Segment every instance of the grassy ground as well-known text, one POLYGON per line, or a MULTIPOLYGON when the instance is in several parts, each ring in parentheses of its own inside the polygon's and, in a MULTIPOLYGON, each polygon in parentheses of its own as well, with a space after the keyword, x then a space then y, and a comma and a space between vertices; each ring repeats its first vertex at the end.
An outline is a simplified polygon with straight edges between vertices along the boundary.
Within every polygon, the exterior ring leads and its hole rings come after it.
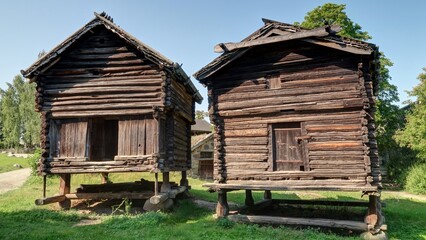
POLYGON ((0 154, 0 173, 6 172, 14 170, 18 170, 19 169, 13 166, 15 164, 19 164, 23 167, 25 168, 29 167, 29 164, 28 159, 24 158, 12 157, 8 157, 7 154, 0 154))
MULTIPOLYGON (((189 200, 180 201, 174 211, 169 213, 156 213, 112 215, 108 213, 83 213, 74 209, 69 211, 58 211, 55 204, 39 207, 34 206, 34 199, 41 197, 42 191, 41 179, 37 177, 31 177, 22 188, 0 195, 0 239, 204 239, 315 239, 358 239, 358 233, 350 234, 346 232, 337 234, 328 230, 319 230, 315 228, 265 227, 254 225, 237 224, 224 220, 217 221, 212 216, 212 212, 203 208, 198 207, 189 200), (79 223, 92 220, 99 223, 94 225, 75 226, 79 223)), ((426 202, 420 202, 409 199, 403 199, 397 196, 384 193, 383 197, 387 205, 385 209, 386 221, 388 225, 390 239, 426 239, 426 202)), ((287 192, 279 195, 279 197, 297 199, 327 198, 332 199, 359 199, 359 193, 311 192, 287 192)), ((189 179, 192 187, 191 192, 195 197, 215 201, 217 195, 208 193, 201 187, 202 181, 189 179)), ((97 175, 80 175, 73 178, 72 188, 74 189, 81 183, 99 183, 100 179, 97 175)), ((114 182, 139 180, 142 174, 115 174, 111 176, 114 182)), ((48 196, 56 194, 58 189, 58 178, 49 178, 48 183, 48 196)), ((242 192, 231 192, 229 196, 229 201, 241 203, 245 200, 242 192)), ((254 193, 255 200, 261 198, 261 193, 254 193)), ((172 176, 176 181, 178 176, 172 176)), ((278 198, 278 193, 273 195, 278 198)))

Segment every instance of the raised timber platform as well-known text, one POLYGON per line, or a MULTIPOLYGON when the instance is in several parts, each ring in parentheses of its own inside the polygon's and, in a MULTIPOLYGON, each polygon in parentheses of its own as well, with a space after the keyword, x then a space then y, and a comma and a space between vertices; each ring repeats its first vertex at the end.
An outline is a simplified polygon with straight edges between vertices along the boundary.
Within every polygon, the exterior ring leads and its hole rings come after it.
MULTIPOLYGON (((188 186, 179 186, 175 183, 170 183, 170 188, 164 191, 156 192, 155 182, 151 182, 143 179, 140 181, 125 183, 86 184, 84 184, 77 188, 76 192, 56 195, 51 197, 47 197, 35 200, 35 205, 44 205, 54 203, 61 203, 72 200, 85 199, 97 200, 106 199, 139 199, 146 200, 146 208, 143 209, 147 211, 156 210, 161 210, 169 208, 173 205, 173 201, 178 195, 183 193, 188 190, 188 186)), ((161 187, 162 183, 159 182, 158 186, 161 187)), ((70 208, 69 204, 66 208, 70 208)))
POLYGON ((236 222, 278 225, 290 225, 309 226, 344 229, 360 232, 364 232, 363 236, 371 235, 373 239, 383 239, 384 233, 387 229, 382 212, 384 205, 380 200, 380 190, 373 186, 368 186, 344 185, 342 186, 334 185, 333 181, 328 181, 318 180, 323 184, 315 185, 312 184, 316 180, 311 180, 312 185, 307 185, 301 186, 296 183, 292 186, 293 180, 270 183, 266 181, 262 182, 254 181, 219 183, 211 183, 202 185, 218 194, 218 201, 216 209, 216 217, 224 217, 236 222), (305 190, 328 191, 356 191, 362 193, 362 196, 368 196, 368 200, 338 200, 316 199, 307 200, 303 199, 273 199, 272 191, 285 191, 287 190, 295 191, 305 190), (245 190, 245 206, 235 211, 230 211, 227 199, 227 193, 236 190, 245 190), (264 191, 264 199, 255 203, 252 194, 253 191, 264 191), (340 212, 339 208, 346 211, 340 212))
POLYGON ((345 183, 345 181, 335 182, 336 181, 316 180, 287 180, 285 181, 262 181, 264 182, 256 181, 250 181, 243 183, 229 182, 231 183, 213 183, 203 184, 203 187, 208 187, 211 191, 226 190, 255 190, 262 191, 260 190, 281 191, 304 190, 332 191, 357 191, 374 192, 379 190, 376 186, 366 185, 357 185, 350 183, 352 182, 345 183))

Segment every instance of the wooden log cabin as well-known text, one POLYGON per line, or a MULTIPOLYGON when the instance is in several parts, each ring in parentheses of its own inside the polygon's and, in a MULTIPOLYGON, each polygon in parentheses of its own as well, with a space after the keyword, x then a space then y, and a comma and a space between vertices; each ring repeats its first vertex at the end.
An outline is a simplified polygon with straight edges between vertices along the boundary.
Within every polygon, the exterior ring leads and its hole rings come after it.
MULTIPOLYGON (((218 192, 217 216, 228 216, 227 192, 234 190, 246 190, 246 204, 253 205, 252 191, 265 191, 265 199, 271 199, 271 191, 288 190, 359 191, 369 196, 369 214, 361 228, 376 233, 384 228, 380 202, 381 179, 374 121, 375 104, 378 82, 378 48, 372 44, 338 36, 339 26, 327 26, 310 30, 271 20, 263 19, 264 26, 240 42, 234 43, 222 43, 215 46, 215 51, 224 53, 193 75, 208 89, 209 111, 211 120, 215 125, 214 183, 204 185, 218 192)), ((297 224, 310 224, 312 219, 297 224)), ((243 218, 248 221, 253 221, 259 218, 243 218)), ((335 222, 334 226, 343 226, 335 222)))
POLYGON ((151 172, 163 174, 163 188, 167 190, 169 186, 169 172, 176 171, 182 172, 182 184, 186 185, 186 171, 191 168, 191 126, 194 122, 195 102, 201 103, 202 98, 188 76, 177 63, 173 62, 137 39, 112 22, 112 18, 104 13, 100 14, 95 13, 95 18, 38 60, 21 73, 37 85, 36 106, 42 117, 41 147, 43 151, 38 170, 44 175, 59 174, 61 178, 60 195, 70 194, 70 175, 82 173, 100 173, 104 174, 120 172, 151 172))

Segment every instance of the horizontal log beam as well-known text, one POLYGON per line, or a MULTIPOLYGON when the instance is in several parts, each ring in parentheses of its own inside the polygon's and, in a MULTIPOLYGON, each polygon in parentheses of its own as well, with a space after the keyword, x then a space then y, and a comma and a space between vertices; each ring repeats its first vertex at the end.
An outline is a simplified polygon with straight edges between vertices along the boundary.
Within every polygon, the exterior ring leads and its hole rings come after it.
POLYGON ((299 199, 295 200, 291 199, 272 199, 273 203, 283 204, 296 205, 313 205, 334 206, 341 206, 362 207, 368 207, 370 202, 366 201, 347 201, 327 200, 303 200, 299 199))
POLYGON ((107 193, 73 193, 67 194, 64 196, 68 199, 122 199, 126 198, 129 199, 148 199, 154 195, 154 192, 148 191, 144 191, 146 192, 127 192, 107 193))
POLYGON ((267 224, 290 225, 300 225, 311 226, 326 227, 346 229, 360 231, 367 231, 370 229, 366 223, 358 221, 339 220, 333 219, 307 218, 278 217, 266 216, 244 215, 228 215, 227 217, 228 219, 236 222, 249 223, 267 224))
POLYGON ((359 186, 353 185, 307 185, 303 186, 287 185, 273 185, 269 182, 265 182, 265 184, 259 185, 237 184, 203 184, 204 187, 207 187, 214 191, 223 190, 221 189, 230 190, 256 190, 260 191, 267 190, 275 191, 300 190, 306 190, 329 191, 377 191, 378 189, 377 187, 368 185, 359 186))
POLYGON ((53 203, 65 201, 66 197, 65 195, 57 195, 55 196, 40 199, 36 199, 35 202, 36 205, 45 205, 53 203))

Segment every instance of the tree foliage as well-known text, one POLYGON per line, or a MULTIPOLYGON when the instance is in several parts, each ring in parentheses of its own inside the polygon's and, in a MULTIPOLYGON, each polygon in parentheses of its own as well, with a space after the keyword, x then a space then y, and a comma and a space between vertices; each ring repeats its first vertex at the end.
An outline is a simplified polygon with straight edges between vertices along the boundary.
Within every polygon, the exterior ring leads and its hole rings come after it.
MULTIPOLYGON (((7 83, 8 87, 6 91, 2 90, 2 99, 1 103, 2 109, 1 116, 3 125, 2 126, 3 141, 4 141, 3 145, 9 148, 14 147, 19 145, 20 137, 20 126, 19 105, 16 88, 11 84, 7 83)), ((14 81, 19 80, 15 77, 14 81)))
POLYGON ((426 161, 426 68, 422 68, 424 72, 419 75, 417 79, 421 82, 416 86, 414 87, 412 91, 408 92, 410 96, 418 98, 415 103, 411 103, 411 111, 408 112, 406 116, 406 124, 404 128, 398 131, 395 137, 397 141, 401 146, 405 146, 410 148, 414 150, 418 153, 417 156, 424 161, 426 161))
POLYGON ((195 113, 195 119, 204 119, 204 118, 209 116, 208 112, 201 110, 196 110, 195 113))
POLYGON ((347 15, 345 11, 346 5, 344 4, 339 4, 327 3, 317 7, 311 11, 307 13, 303 21, 300 26, 311 29, 323 26, 327 23, 327 24, 332 25, 338 25, 342 27, 342 29, 339 33, 340 36, 348 37, 361 40, 368 40, 372 38, 366 31, 362 31, 362 29, 360 25, 352 21, 347 15))
POLYGON ((31 148, 36 146, 39 144, 40 134, 40 115, 35 111, 34 104, 34 99, 36 90, 35 88, 35 84, 26 82, 21 75, 17 75, 13 80, 12 84, 8 83, 7 89, 1 92, 2 97, 1 102, 1 119, 2 125, 3 143, 5 147, 18 147, 22 142, 25 148, 29 147, 31 148))

